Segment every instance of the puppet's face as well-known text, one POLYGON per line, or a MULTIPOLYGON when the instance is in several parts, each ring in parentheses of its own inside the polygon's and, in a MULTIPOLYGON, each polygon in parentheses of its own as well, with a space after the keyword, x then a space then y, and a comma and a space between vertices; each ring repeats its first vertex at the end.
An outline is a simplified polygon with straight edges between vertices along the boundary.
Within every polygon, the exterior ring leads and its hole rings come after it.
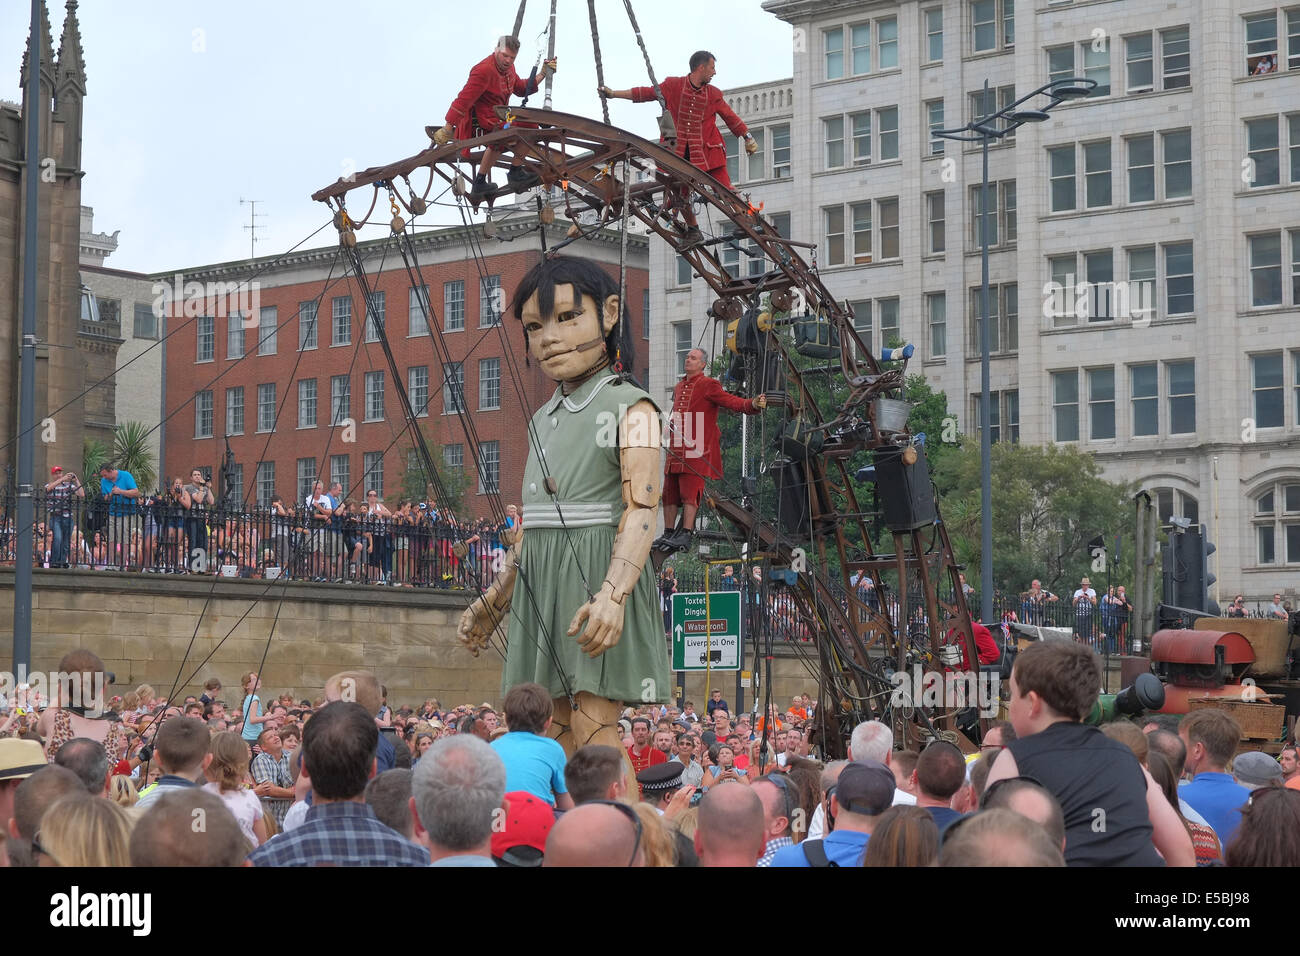
POLYGON ((555 287, 553 311, 543 316, 536 293, 525 304, 521 312, 521 318, 528 336, 530 354, 549 378, 562 382, 581 379, 594 368, 606 361, 604 338, 614 327, 618 320, 619 301, 617 296, 609 296, 600 307, 590 295, 581 295, 575 303, 575 290, 572 285, 565 284, 555 287))

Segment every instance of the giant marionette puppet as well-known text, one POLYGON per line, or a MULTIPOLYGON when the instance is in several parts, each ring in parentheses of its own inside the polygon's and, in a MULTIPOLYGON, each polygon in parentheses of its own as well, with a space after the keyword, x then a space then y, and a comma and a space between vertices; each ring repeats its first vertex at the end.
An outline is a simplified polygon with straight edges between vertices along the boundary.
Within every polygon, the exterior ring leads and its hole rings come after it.
POLYGON ((657 406, 645 391, 615 374, 615 357, 630 366, 631 356, 618 351, 623 321, 618 285, 597 263, 574 257, 539 262, 523 279, 515 295, 514 315, 522 320, 529 354, 558 386, 550 399, 533 415, 522 492, 522 530, 511 537, 501 573, 463 615, 457 632, 463 644, 482 649, 497 624, 508 614, 508 643, 502 688, 532 680, 548 688, 555 699, 553 734, 569 754, 590 742, 622 748, 616 724, 624 704, 664 701, 670 693, 669 666, 654 576, 643 574, 655 535, 662 482, 660 428, 657 406))

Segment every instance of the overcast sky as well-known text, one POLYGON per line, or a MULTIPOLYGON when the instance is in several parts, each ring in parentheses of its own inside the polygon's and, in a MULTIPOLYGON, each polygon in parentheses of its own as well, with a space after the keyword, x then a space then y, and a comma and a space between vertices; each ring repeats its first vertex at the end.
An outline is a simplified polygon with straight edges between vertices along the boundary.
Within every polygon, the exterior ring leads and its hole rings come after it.
MULTIPOLYGON (((491 52, 496 37, 513 26, 516 0, 368 0, 363 4, 323 0, 82 0, 79 17, 87 73, 82 202, 95 208, 95 232, 121 231, 118 249, 105 264, 148 274, 249 256, 248 199, 258 200, 257 255, 275 255, 295 245, 325 221, 324 209, 309 194, 346 173, 413 155, 429 144, 422 127, 441 123, 473 64, 491 52)), ((792 72, 791 27, 761 10, 760 0, 633 0, 657 77, 685 73, 691 52, 706 47, 718 57, 717 85, 738 86, 786 77, 792 72)), ((556 31, 559 66, 554 92, 554 109, 601 117, 585 0, 559 0, 556 31)), ((616 88, 647 83, 645 68, 621 2, 597 0, 605 81, 616 88)), ((3 0, 0 14, 0 98, 20 100, 19 70, 28 32, 30 0, 3 0)), ((525 77, 536 59, 549 10, 548 0, 531 0, 522 29, 519 71, 525 77)), ((656 107, 613 101, 610 121, 646 137, 656 137, 656 107)), ((63 0, 48 0, 56 53, 65 14, 63 0)), ((322 233, 311 245, 328 245, 333 233, 322 233)))

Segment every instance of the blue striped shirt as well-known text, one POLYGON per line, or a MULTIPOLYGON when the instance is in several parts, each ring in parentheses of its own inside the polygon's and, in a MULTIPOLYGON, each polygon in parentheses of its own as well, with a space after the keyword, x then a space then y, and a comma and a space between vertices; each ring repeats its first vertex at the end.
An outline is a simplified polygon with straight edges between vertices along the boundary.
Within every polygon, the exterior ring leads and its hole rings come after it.
POLYGON ((311 806, 303 824, 290 832, 277 836, 250 854, 249 859, 255 866, 429 866, 429 852, 380 822, 368 804, 348 801, 311 806))

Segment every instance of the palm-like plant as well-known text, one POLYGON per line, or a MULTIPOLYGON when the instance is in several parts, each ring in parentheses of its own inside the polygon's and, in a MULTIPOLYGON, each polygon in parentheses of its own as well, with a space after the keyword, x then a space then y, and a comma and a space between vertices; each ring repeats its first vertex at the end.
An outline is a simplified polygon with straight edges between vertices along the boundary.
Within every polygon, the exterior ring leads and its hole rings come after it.
POLYGON ((86 438, 83 442, 82 480, 88 482, 98 473, 100 465, 111 457, 111 450, 107 445, 96 439, 86 438))
POLYGON ((134 477, 136 484, 142 491, 155 488, 157 480, 157 467, 153 453, 149 446, 150 429, 142 422, 125 422, 115 426, 114 447, 115 463, 134 477))

